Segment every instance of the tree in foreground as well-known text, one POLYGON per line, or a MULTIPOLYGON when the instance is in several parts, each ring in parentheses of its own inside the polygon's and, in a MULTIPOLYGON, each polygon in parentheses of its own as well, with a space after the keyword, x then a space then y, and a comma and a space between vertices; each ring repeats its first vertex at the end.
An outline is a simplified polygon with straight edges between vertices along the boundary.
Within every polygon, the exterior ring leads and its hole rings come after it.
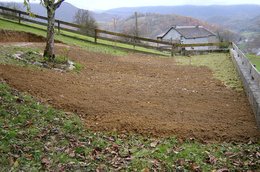
POLYGON ((87 10, 86 10, 81 9, 77 11, 74 17, 74 22, 79 25, 81 26, 80 31, 79 29, 80 32, 88 35, 92 35, 93 37, 94 33, 94 29, 96 29, 98 27, 96 22, 94 18, 92 17, 91 13, 87 10))
MULTIPOLYGON (((56 11, 65 0, 40 0, 40 3, 46 8, 47 12, 48 23, 47 30, 47 35, 46 46, 44 52, 44 57, 47 57, 50 61, 54 59, 55 58, 54 49, 54 44, 55 26, 55 13, 56 11)), ((24 4, 26 5, 29 10, 30 8, 30 0, 24 0, 24 4)))

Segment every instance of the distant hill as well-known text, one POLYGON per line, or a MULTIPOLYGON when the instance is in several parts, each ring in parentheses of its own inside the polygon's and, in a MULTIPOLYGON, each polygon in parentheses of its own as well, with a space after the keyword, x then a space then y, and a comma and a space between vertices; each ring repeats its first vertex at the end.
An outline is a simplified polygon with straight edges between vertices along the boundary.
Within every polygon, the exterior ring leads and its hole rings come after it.
POLYGON ((260 15, 250 20, 250 22, 249 22, 247 30, 253 32, 259 32, 260 34, 260 15))
POLYGON ((213 23, 218 25, 223 26, 227 28, 240 33, 247 32, 260 32, 260 15, 256 16, 248 17, 231 17, 217 16, 209 18, 206 21, 209 23, 213 23))
MULTIPOLYGON (((57 9, 56 16, 57 19, 68 21, 70 22, 73 21, 73 18, 78 9, 78 8, 68 3, 64 2, 65 3, 62 3, 61 7, 57 9), (67 12, 64 12, 65 11, 67 12)), ((38 3, 31 3, 31 11, 36 14, 40 15, 45 16, 47 15, 46 10, 43 6, 38 3)), ((23 3, 15 3, 16 4, 17 8, 18 6, 20 10, 26 11, 26 7, 24 7, 23 3)), ((14 3, 2 3, 0 3, 5 5, 3 6, 12 6, 14 3)))
MULTIPOLYGON (((231 40, 238 41, 241 46, 245 48, 246 52, 255 52, 255 48, 259 53, 260 49, 259 41, 260 29, 260 5, 239 5, 221 6, 217 5, 205 6, 191 6, 187 5, 185 6, 166 6, 144 7, 122 8, 118 8, 105 11, 107 13, 112 15, 124 17, 131 15, 135 12, 142 13, 155 13, 168 15, 176 15, 187 16, 198 19, 206 22, 202 22, 202 24, 208 23, 213 24, 220 27, 231 30, 233 33, 227 31, 222 29, 223 35, 231 40)), ((151 35, 154 36, 159 30, 163 30, 162 23, 157 23, 158 28, 152 25, 151 35)), ((164 23, 164 26, 168 25, 174 25, 175 23, 170 17, 167 24, 166 20, 161 22, 164 23)), ((148 25, 150 23, 145 23, 148 25)), ((122 24, 123 26, 126 24, 122 24)))
MULTIPOLYGON (((198 15, 198 9, 205 9, 201 11, 203 14, 210 13, 209 11, 205 10, 207 8, 200 6, 180 6, 176 7, 150 7, 128 8, 122 8, 114 9, 103 12, 91 12, 92 16, 96 19, 99 24, 100 28, 108 30, 133 34, 134 26, 134 17, 132 16, 134 11, 140 11, 138 19, 140 36, 155 38, 159 34, 164 32, 174 25, 201 25, 211 30, 216 31, 217 27, 203 21, 189 17, 173 14, 174 12, 179 13, 184 13, 198 15), (116 19, 116 29, 113 21, 114 19, 116 19), (186 8, 191 9, 187 10, 186 8), (155 12, 157 13, 150 13, 155 12)), ((64 2, 61 6, 56 13, 56 18, 64 21, 73 22, 75 13, 80 9, 68 3, 64 2)), ((31 3, 31 9, 33 13, 41 15, 46 16, 46 10, 43 6, 38 3, 31 3)), ((15 3, 20 9, 25 11, 26 9, 23 5, 23 3, 15 3)), ((11 6, 14 4, 12 3, 3 3, 4 5, 11 6)))
MULTIPOLYGON (((201 25, 215 32, 218 28, 205 22, 189 17, 182 16, 173 14, 163 14, 147 13, 145 14, 139 13, 138 18, 138 24, 139 36, 145 37, 156 38, 156 36, 167 31, 171 26, 176 25, 192 26, 197 25, 201 25)), ((116 27, 113 23, 108 24, 107 26, 103 26, 105 29, 114 31, 121 32, 128 34, 134 34, 135 32, 135 18, 133 15, 125 19, 121 20, 120 20, 116 23, 116 27)))
POLYGON ((117 8, 105 11, 105 13, 113 15, 117 15, 119 16, 126 17, 133 14, 134 12, 145 13, 171 14, 186 16, 199 19, 204 21, 208 23, 220 25, 233 30, 233 31, 240 32, 245 30, 249 30, 253 29, 257 27, 254 21, 260 16, 260 5, 238 5, 222 6, 218 5, 204 6, 192 6, 187 5, 183 6, 154 6, 156 7, 150 6, 147 7, 117 8))
POLYGON ((223 6, 219 5, 203 6, 196 6, 186 5, 182 6, 158 6, 136 7, 131 7, 119 8, 111 9, 104 12, 106 13, 115 15, 128 16, 134 13, 134 12, 147 13, 171 14, 175 14, 185 16, 189 16, 195 18, 206 20, 209 18, 217 16, 232 17, 243 17, 241 18, 250 17, 248 18, 255 17, 259 15, 260 15, 260 6, 258 5, 237 5, 223 6))
MULTIPOLYGON (((135 21, 133 16, 134 12, 138 12, 139 15, 138 20, 140 36, 154 38, 159 34, 163 33, 173 25, 202 25, 216 33, 219 33, 230 40, 238 42, 249 52, 254 52, 254 49, 260 49, 259 41, 260 29, 260 5, 239 5, 221 6, 217 5, 205 6, 197 6, 186 5, 182 6, 159 6, 137 7, 116 8, 105 11, 89 11, 98 23, 100 28, 103 29, 131 34, 135 33, 134 32, 135 21), (232 32, 228 31, 227 29, 231 30, 232 32)), ((56 18, 64 21, 73 22, 75 13, 80 9, 68 3, 64 2, 56 13, 56 18)), ((38 3, 31 3, 32 12, 36 14, 46 16, 46 10, 38 3)), ((23 3, 16 3, 16 6, 20 9, 26 11, 26 9, 23 5, 23 3)), ((0 2, 0 5, 7 6, 14 3, 0 2)))
MULTIPOLYGON (((102 12, 95 12, 91 11, 92 16, 97 20, 97 22, 102 24, 101 26, 105 25, 112 22, 114 18, 121 19, 121 20, 126 19, 130 16, 135 12, 142 13, 142 14, 149 13, 153 13, 169 15, 173 15, 187 16, 201 20, 205 21, 205 22, 218 25, 223 26, 237 32, 243 32, 249 30, 258 30, 258 19, 260 15, 260 5, 239 5, 221 6, 217 5, 205 6, 195 6, 185 5, 183 6, 159 6, 137 7, 132 7, 118 8, 112 9, 102 12)), ((61 6, 57 11, 56 16, 57 19, 64 20, 69 22, 73 22, 74 16, 78 9, 78 8, 68 3, 64 2, 61 6)), ((46 10, 38 3, 31 3, 31 7, 33 12, 37 14, 46 16, 46 10)), ((17 3, 20 9, 26 10, 22 3, 17 3)), ((168 25, 173 25, 173 23, 169 23, 168 25)), ((7 3, 1 3, 4 4, 9 4, 7 3)))
MULTIPOLYGON (((56 19, 62 20, 70 22, 73 22, 75 13, 80 9, 76 7, 69 3, 65 2, 57 9, 56 15, 56 19)), ((92 11, 91 12, 92 16, 99 22, 106 22, 112 20, 113 16, 114 15, 101 13, 96 13, 92 11)), ((46 16, 46 10, 43 6, 38 3, 31 3, 31 11, 36 14, 44 16, 46 16)), ((26 10, 26 9, 23 4, 24 3, 15 3, 15 5, 21 10, 27 11, 26 10)), ((0 3, 0 5, 8 6, 12 6, 14 3, 0 3)))

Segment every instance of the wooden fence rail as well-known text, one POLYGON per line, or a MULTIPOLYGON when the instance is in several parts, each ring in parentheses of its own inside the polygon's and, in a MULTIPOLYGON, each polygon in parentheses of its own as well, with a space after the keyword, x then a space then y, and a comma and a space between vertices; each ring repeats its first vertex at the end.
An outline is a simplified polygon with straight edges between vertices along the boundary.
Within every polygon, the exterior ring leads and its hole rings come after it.
MULTIPOLYGON (((93 33, 93 35, 87 34, 83 34, 80 30, 80 29, 84 28, 80 25, 74 23, 70 23, 65 21, 59 20, 55 20, 55 26, 57 30, 58 28, 58 34, 62 30, 82 35, 92 37, 95 43, 98 43, 98 39, 104 40, 121 43, 131 45, 135 48, 135 46, 137 46, 151 49, 155 49, 161 51, 167 51, 171 52, 172 57, 177 48, 192 47, 211 46, 215 46, 219 47, 229 45, 229 43, 225 42, 215 43, 185 44, 181 44, 164 41, 153 39, 141 37, 114 32, 98 29, 94 28, 90 28, 87 30, 93 33), (105 37, 102 35, 109 35, 109 37, 105 37), (127 41, 124 39, 129 39, 132 41, 127 41), (120 39, 116 39, 117 36, 120 39), (162 45, 159 48, 158 45, 162 45), (169 47, 167 48, 162 48, 164 47, 169 47)), ((22 11, 8 8, 1 6, 0 5, 0 9, 2 12, 0 11, 0 15, 15 19, 20 23, 23 21, 32 23, 44 26, 48 26, 47 25, 48 18, 43 16, 33 14, 33 15, 27 12, 22 11)), ((74 38, 77 39, 77 37, 74 38)))

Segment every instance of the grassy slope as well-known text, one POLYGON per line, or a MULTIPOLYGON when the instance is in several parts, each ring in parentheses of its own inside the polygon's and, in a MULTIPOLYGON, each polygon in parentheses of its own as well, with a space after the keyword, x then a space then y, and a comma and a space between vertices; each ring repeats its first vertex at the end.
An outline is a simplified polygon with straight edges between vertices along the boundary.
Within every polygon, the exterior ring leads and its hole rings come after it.
MULTIPOLYGON (((127 53, 127 51, 123 50, 116 49, 110 46, 114 46, 124 48, 131 50, 133 50, 133 46, 125 44, 120 43, 116 43, 109 41, 97 39, 99 44, 94 44, 94 39, 91 37, 81 35, 65 31, 60 32, 65 35, 72 36, 82 39, 86 40, 87 41, 83 41, 60 35, 56 34, 55 39, 63 42, 70 45, 77 45, 87 49, 88 50, 92 51, 105 53, 119 55, 123 55, 127 53), (99 45, 101 44, 106 44, 104 45, 99 45)), ((0 29, 13 30, 30 32, 39 35, 46 37, 46 32, 42 30, 41 29, 45 29, 45 27, 34 24, 30 24, 20 25, 17 23, 8 21, 8 20, 0 18, 0 29), (34 27, 29 27, 32 26, 34 27)), ((149 49, 141 47, 135 46, 135 50, 140 51, 146 53, 151 53, 159 55, 165 55, 165 53, 151 49, 149 49)))
POLYGON ((208 66, 213 72, 213 75, 218 79, 222 81, 225 85, 229 87, 237 90, 241 90, 243 89, 242 84, 239 78, 231 60, 229 54, 215 53, 209 53, 211 54, 204 55, 200 55, 188 57, 179 56, 175 58, 178 60, 176 61, 183 65, 208 66))
POLYGON ((249 61, 253 62, 251 63, 255 65, 258 71, 260 71, 260 56, 257 56, 255 55, 250 54, 246 56, 251 60, 249 61))
MULTIPOLYGON (((257 66, 255 67, 259 70, 257 71, 260 71, 260 57, 253 54, 246 54, 246 55, 252 63, 253 64, 257 66)), ((242 35, 243 36, 250 40, 250 39, 255 38, 259 36, 260 36, 260 33, 258 32, 243 32, 242 35)), ((240 45, 239 46, 242 50, 248 48, 248 44, 247 46, 248 43, 242 43, 244 44, 240 45)))

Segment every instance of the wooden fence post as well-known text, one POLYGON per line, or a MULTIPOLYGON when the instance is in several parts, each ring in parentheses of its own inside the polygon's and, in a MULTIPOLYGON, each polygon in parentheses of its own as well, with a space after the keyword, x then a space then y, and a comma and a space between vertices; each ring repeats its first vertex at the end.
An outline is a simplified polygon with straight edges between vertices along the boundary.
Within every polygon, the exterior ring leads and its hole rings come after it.
POLYGON ((98 33, 96 32, 98 32, 96 28, 95 30, 95 43, 97 43, 97 41, 98 33))
POLYGON ((60 34, 60 21, 58 19, 57 23, 58 21, 58 34, 60 34))
POLYGON ((19 19, 17 20, 19 20, 19 24, 21 24, 21 12, 19 12, 18 15, 19 15, 19 19))
POLYGON ((174 55, 174 49, 175 47, 173 43, 172 45, 171 54, 172 58, 174 55))
POLYGON ((133 42, 134 42, 133 47, 135 50, 136 44, 136 37, 135 35, 133 42))

